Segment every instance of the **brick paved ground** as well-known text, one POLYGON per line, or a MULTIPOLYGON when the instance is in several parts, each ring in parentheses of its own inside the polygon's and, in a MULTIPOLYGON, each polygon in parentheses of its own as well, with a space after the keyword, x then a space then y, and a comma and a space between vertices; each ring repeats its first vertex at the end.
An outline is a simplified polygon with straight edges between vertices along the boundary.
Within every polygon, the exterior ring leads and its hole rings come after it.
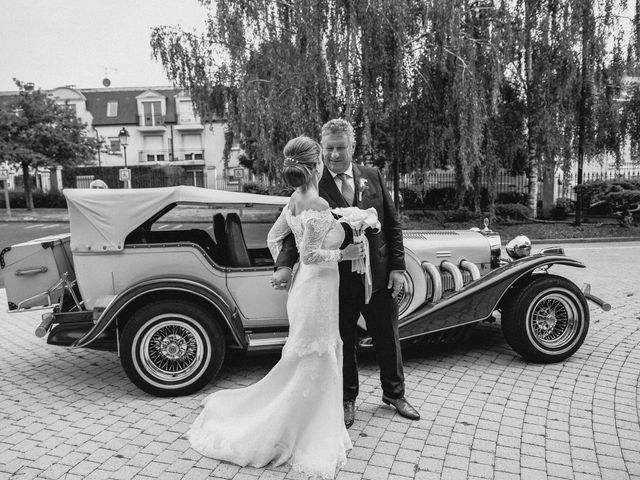
MULTIPOLYGON (((524 363, 504 342, 497 324, 476 327, 469 342, 454 349, 424 351, 410 350, 405 355, 408 396, 424 417, 418 422, 405 421, 379 402, 381 394, 374 360, 368 357, 361 360, 362 392, 357 403, 356 421, 350 432, 354 446, 339 479, 493 479, 526 478, 599 479, 640 478, 640 272, 629 260, 640 257, 640 243, 566 247, 569 253, 589 263, 589 270, 558 269, 580 282, 589 280, 597 293, 615 306, 608 314, 592 308, 592 325, 584 347, 567 362, 543 366, 524 363)), ((241 468, 203 458, 190 449, 183 435, 198 413, 201 400, 216 389, 247 385, 259 379, 277 360, 277 356, 232 359, 225 365, 220 380, 195 396, 162 400, 148 396, 130 384, 114 354, 49 346, 33 335, 40 313, 4 314, 5 290, 0 290, 2 341, 0 348, 0 478, 44 478, 48 479, 113 478, 196 479, 209 477, 239 480, 301 478, 286 467, 261 469, 241 468)))

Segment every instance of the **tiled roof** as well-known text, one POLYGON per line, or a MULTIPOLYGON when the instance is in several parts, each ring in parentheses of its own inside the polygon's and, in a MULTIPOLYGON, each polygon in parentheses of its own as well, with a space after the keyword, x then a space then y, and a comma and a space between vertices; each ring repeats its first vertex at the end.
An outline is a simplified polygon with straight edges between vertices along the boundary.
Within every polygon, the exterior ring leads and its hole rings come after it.
POLYGON ((160 89, 154 88, 110 89, 106 88, 104 89, 82 89, 78 90, 86 97, 86 108, 93 116, 92 126, 111 125, 136 125, 139 123, 136 97, 145 92, 150 90, 158 93, 166 98, 166 110, 165 123, 176 123, 176 111, 175 96, 181 91, 180 89, 164 88, 160 89), (111 117, 107 117, 107 104, 114 101, 118 102, 117 112, 117 116, 111 117))
MULTIPOLYGON (((136 97, 145 92, 152 91, 164 96, 166 100, 166 110, 165 123, 177 123, 176 104, 175 98, 183 89, 166 87, 142 87, 120 88, 81 88, 76 90, 84 95, 86 99, 86 108, 93 116, 92 126, 114 125, 138 125, 139 121, 136 97), (118 103, 117 116, 107 118, 107 104, 114 101, 118 103)), ((18 92, 2 91, 0 95, 0 107, 18 96, 18 92)))

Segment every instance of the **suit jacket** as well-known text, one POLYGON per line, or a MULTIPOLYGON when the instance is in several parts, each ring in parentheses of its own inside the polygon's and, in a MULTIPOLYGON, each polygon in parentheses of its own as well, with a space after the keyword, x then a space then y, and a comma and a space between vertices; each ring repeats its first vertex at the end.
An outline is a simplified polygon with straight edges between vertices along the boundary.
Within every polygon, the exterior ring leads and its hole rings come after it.
MULTIPOLYGON (((353 206, 365 209, 372 207, 376 209, 381 226, 380 233, 374 234, 369 229, 366 233, 370 248, 370 257, 373 286, 373 292, 387 287, 389 275, 392 270, 405 270, 405 265, 402 232, 395 206, 387 189, 383 178, 378 169, 361 166, 353 164, 353 169, 355 190, 353 206), (361 178, 366 180, 367 186, 362 193, 362 197, 360 201, 360 188, 361 178)), ((332 208, 349 206, 338 189, 329 170, 325 168, 319 183, 319 194, 326 200, 332 208)), ((284 240, 282 250, 276 262, 276 267, 287 267, 292 268, 298 258, 298 254, 292 234, 284 240)), ((347 238, 344 245, 350 242, 350 229, 346 228, 347 238)), ((342 276, 348 270, 341 265, 340 271, 342 276)), ((346 266, 347 262, 341 262, 346 266)))

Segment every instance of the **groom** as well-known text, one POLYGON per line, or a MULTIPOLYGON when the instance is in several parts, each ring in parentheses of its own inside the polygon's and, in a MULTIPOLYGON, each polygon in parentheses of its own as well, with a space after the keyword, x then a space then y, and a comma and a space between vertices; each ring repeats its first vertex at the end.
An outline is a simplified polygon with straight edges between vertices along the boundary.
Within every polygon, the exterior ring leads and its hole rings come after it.
MULTIPOLYGON (((364 209, 375 207, 382 228, 379 234, 366 233, 369 242, 373 292, 368 304, 364 304, 365 292, 363 276, 351 270, 351 261, 344 261, 339 264, 340 279, 339 296, 339 324, 343 347, 343 399, 345 424, 348 429, 354 422, 354 403, 359 391, 358 373, 356 356, 357 324, 360 313, 365 318, 368 332, 373 340, 380 369, 380 376, 383 392, 382 402, 395 407, 400 415, 413 420, 419 420, 419 414, 404 398, 404 378, 398 330, 398 306, 395 298, 403 287, 405 266, 402 233, 395 208, 380 172, 376 169, 354 165, 352 159, 355 146, 354 130, 350 123, 341 119, 334 119, 323 125, 321 141, 323 160, 326 167, 319 182, 319 192, 332 208, 354 206, 364 209)), ((276 262, 275 283, 287 287, 291 277, 291 270, 298 257, 295 241, 291 235, 285 239, 282 251, 276 262)))

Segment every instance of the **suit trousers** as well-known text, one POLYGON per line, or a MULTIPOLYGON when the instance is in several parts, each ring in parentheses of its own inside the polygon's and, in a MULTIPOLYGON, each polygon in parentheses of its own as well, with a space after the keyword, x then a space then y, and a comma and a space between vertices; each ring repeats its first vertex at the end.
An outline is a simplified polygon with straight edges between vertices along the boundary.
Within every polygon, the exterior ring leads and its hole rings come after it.
POLYGON ((357 322, 361 314, 365 318, 368 334, 372 337, 380 370, 380 378, 383 392, 386 396, 396 399, 404 396, 404 376, 398 329, 398 308, 396 300, 392 296, 392 291, 385 288, 374 292, 368 304, 364 303, 364 285, 360 275, 350 271, 351 262, 341 262, 340 267, 339 320, 340 333, 343 343, 343 400, 355 400, 359 392, 359 385, 356 346, 357 338, 357 322))

